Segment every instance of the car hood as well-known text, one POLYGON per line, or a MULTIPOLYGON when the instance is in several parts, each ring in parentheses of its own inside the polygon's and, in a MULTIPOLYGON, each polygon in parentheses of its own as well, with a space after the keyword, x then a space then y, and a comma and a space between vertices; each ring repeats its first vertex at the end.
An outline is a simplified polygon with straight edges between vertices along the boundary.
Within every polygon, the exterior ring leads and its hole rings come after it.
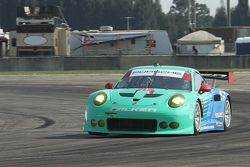
POLYGON ((140 89, 136 88, 138 89, 114 89, 110 91, 110 99, 113 104, 124 105, 128 106, 129 105, 141 105, 146 106, 157 105, 162 104, 167 102, 169 98, 170 98, 174 95, 179 94, 190 94, 190 91, 171 90, 161 89, 153 89, 149 88, 145 89, 140 89))

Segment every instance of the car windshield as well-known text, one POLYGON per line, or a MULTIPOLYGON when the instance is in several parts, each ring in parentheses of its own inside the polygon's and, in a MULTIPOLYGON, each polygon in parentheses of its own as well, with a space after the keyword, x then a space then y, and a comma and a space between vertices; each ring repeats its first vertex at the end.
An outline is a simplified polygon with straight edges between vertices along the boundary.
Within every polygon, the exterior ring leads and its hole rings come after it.
POLYGON ((190 77, 189 79, 167 76, 128 76, 127 73, 117 85, 116 85, 115 89, 130 88, 151 88, 168 89, 187 90, 191 90, 191 81, 190 77))

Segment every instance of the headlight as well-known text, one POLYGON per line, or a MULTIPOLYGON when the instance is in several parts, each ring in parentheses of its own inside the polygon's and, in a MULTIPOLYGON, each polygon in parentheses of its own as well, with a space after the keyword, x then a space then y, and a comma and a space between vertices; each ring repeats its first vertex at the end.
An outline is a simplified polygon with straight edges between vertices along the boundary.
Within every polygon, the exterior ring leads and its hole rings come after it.
POLYGON ((107 97, 106 93, 102 92, 101 92, 97 94, 94 99, 94 104, 98 106, 99 106, 105 103, 107 99, 107 97))
POLYGON ((169 99, 168 104, 169 106, 173 108, 175 108, 179 107, 184 104, 184 96, 180 94, 178 94, 173 96, 169 99))

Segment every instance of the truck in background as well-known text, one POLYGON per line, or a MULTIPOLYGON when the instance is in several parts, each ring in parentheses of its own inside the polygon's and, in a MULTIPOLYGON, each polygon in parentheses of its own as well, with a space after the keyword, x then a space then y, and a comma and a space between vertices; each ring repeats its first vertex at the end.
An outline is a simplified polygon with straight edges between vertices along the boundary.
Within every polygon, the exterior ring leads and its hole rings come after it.
POLYGON ((69 46, 70 31, 69 27, 59 7, 51 6, 41 7, 43 6, 37 6, 33 7, 29 6, 17 7, 16 30, 10 32, 10 46, 9 57, 19 57, 40 56, 38 55, 47 56, 70 56, 70 44, 69 46))

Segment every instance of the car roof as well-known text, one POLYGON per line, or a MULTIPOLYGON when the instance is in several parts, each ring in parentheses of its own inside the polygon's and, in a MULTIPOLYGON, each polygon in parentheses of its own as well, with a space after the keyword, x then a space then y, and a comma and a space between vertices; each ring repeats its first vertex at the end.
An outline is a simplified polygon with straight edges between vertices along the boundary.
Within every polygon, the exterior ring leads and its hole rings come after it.
POLYGON ((187 72, 198 71, 192 68, 179 66, 168 66, 162 65, 164 66, 160 65, 156 65, 154 66, 140 66, 131 68, 130 70, 136 70, 151 69, 159 69, 172 70, 185 71, 187 72))

